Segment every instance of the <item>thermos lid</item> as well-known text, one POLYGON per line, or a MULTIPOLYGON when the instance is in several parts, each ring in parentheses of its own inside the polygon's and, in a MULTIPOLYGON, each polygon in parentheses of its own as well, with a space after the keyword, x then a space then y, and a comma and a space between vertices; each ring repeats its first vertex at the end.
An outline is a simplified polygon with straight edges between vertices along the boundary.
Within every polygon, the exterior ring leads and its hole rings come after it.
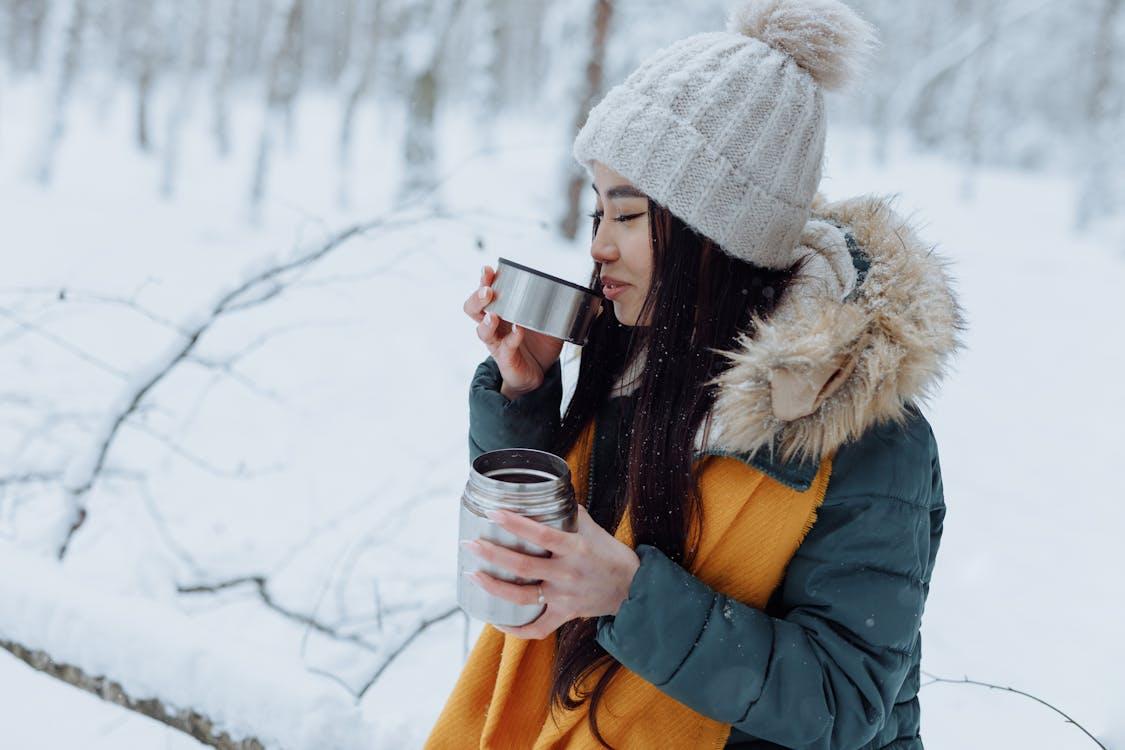
POLYGON ((484 309, 511 323, 582 346, 586 344, 591 326, 601 309, 605 297, 591 289, 501 257, 492 284, 495 297, 484 309))

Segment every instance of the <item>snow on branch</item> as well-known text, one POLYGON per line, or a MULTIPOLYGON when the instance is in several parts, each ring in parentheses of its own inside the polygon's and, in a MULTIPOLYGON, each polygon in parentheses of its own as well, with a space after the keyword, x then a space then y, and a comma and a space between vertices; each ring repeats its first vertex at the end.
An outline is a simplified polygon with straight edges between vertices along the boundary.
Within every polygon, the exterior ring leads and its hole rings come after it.
POLYGON ((35 669, 91 693, 105 700, 154 719, 188 734, 206 745, 224 750, 264 750, 264 746, 255 738, 233 739, 225 732, 218 732, 208 718, 193 711, 172 711, 159 700, 133 698, 126 693, 120 684, 101 677, 93 677, 72 665, 55 662, 45 651, 32 651, 17 643, 0 639, 0 648, 7 650, 35 669))
POLYGON ((336 629, 308 615, 283 607, 271 595, 268 588, 268 580, 263 576, 245 576, 214 584, 182 585, 177 587, 177 591, 182 594, 215 593, 221 590, 250 583, 255 587, 259 599, 269 608, 285 617, 314 630, 335 640, 350 642, 368 651, 377 651, 378 647, 357 635, 342 634, 336 629))
POLYGON ((69 580, 56 563, 0 543, 0 568, 18 573, 0 578, 0 645, 39 670, 181 730, 216 748, 329 748, 347 750, 372 747, 374 730, 364 718, 353 697, 330 681, 280 662, 249 639, 203 627, 186 615, 148 600, 94 590, 88 583, 69 580))

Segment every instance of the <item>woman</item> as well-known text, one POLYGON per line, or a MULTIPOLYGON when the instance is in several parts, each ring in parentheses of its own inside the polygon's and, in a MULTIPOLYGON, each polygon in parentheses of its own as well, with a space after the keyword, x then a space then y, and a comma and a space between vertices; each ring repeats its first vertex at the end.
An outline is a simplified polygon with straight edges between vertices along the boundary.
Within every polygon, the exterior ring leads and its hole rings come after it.
POLYGON ((561 341, 485 316, 493 270, 483 268, 480 288, 463 305, 491 354, 477 370, 470 391, 470 454, 520 445, 566 456, 580 501, 578 527, 572 534, 508 513, 495 519, 511 532, 553 552, 549 558, 531 557, 481 540, 467 546, 483 560, 541 584, 515 585, 479 572, 471 584, 519 604, 546 603, 543 614, 525 627, 485 626, 425 747, 430 748, 921 748, 918 699, 921 621, 945 514, 937 446, 917 403, 941 378, 965 324, 942 261, 880 198, 859 198, 828 204, 817 194, 824 142, 823 90, 844 83, 873 39, 871 28, 836 0, 753 0, 738 7, 725 32, 694 35, 654 54, 595 107, 575 141, 574 155, 594 176, 593 284, 611 300, 584 346, 573 392, 562 416, 561 341))

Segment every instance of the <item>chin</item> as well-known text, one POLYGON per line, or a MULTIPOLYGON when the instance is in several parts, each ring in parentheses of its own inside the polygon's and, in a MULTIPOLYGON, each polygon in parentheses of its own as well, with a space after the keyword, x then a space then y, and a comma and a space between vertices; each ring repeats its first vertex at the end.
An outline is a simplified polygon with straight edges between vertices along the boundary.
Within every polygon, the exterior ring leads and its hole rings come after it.
POLYGON ((636 325, 636 312, 634 311, 622 309, 622 308, 617 302, 613 302, 615 316, 619 323, 623 325, 632 327, 636 325))

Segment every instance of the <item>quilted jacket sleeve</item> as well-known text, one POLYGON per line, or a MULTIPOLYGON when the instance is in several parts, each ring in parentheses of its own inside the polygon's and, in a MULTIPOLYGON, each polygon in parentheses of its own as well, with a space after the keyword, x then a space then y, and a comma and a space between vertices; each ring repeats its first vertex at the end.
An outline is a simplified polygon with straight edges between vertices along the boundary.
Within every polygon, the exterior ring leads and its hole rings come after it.
POLYGON ((469 431, 468 438, 470 462, 485 452, 506 448, 523 447, 549 451, 560 424, 560 409, 562 397, 561 363, 557 360, 546 372, 543 384, 536 390, 512 401, 500 393, 502 379, 497 362, 490 356, 478 366, 471 381, 469 400, 469 431))
POLYGON ((876 428, 838 450, 826 496, 817 520, 790 563, 770 606, 773 616, 715 591, 651 545, 638 545, 641 565, 617 614, 598 619, 597 641, 615 658, 672 697, 706 715, 782 747, 842 750, 861 748, 879 732, 917 654, 920 623, 945 513, 936 448, 928 423, 918 413, 907 430, 876 428))

